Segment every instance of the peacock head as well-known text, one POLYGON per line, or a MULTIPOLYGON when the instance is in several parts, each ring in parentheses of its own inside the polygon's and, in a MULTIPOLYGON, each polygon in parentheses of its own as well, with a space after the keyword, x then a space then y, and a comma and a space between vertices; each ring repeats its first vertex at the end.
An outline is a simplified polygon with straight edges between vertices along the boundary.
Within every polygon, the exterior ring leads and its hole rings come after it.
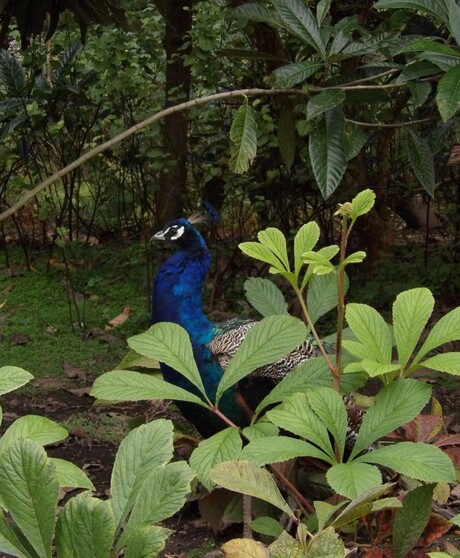
POLYGON ((161 230, 154 234, 151 238, 151 240, 167 240, 172 242, 181 248, 192 249, 206 249, 206 244, 202 236, 189 220, 184 218, 180 218, 174 220, 169 223, 161 230))

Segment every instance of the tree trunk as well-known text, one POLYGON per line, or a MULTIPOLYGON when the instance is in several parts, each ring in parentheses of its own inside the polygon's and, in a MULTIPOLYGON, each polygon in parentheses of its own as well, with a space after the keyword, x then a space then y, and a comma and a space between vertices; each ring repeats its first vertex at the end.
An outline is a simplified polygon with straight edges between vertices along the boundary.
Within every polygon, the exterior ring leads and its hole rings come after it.
MULTIPOLYGON (((186 101, 190 99, 191 77, 191 67, 184 65, 183 56, 190 51, 190 33, 192 25, 192 8, 193 0, 158 0, 156 3, 163 16, 165 24, 165 33, 164 44, 166 60, 165 108, 186 101)), ((157 212, 155 219, 157 225, 161 225, 182 214, 184 197, 186 191, 187 171, 188 127, 188 116, 186 111, 181 111, 170 115, 164 119, 163 135, 163 149, 166 157, 165 166, 161 174, 157 203, 157 212)))

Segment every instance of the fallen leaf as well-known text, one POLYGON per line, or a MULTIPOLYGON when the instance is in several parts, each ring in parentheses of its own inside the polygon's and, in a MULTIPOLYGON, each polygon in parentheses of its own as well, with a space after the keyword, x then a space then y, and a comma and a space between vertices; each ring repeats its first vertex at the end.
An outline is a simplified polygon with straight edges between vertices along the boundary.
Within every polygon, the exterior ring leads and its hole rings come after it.
POLYGON ((269 558, 269 553, 267 548, 263 544, 252 539, 242 538, 237 539, 233 539, 229 541, 222 546, 222 550, 226 558, 269 558))
POLYGON ((83 381, 86 377, 86 372, 81 369, 66 362, 64 362, 63 367, 64 372, 67 377, 73 379, 77 378, 79 379, 83 379, 83 381))
POLYGON ((117 316, 111 320, 106 324, 105 329, 107 331, 120 326, 121 325, 127 320, 130 314, 133 310, 130 306, 126 306, 123 310, 122 313, 117 316))
POLYGON ((30 340, 29 336, 22 334, 18 333, 20 334, 16 334, 11 337, 10 341, 12 345, 24 345, 28 344, 30 340))
POLYGON ((109 333, 105 332, 98 328, 93 328, 88 332, 87 337, 92 337, 97 339, 103 342, 105 342, 112 346, 115 345, 126 345, 125 341, 116 336, 109 333))

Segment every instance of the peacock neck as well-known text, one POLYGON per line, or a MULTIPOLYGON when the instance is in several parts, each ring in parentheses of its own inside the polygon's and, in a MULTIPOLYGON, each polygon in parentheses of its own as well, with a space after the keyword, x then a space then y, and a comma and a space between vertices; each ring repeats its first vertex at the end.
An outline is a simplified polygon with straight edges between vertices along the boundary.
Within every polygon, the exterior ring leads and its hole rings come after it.
POLYGON ((164 321, 177 323, 186 329, 191 336, 192 342, 200 344, 209 342, 213 333, 213 325, 204 314, 202 299, 202 290, 204 281, 210 266, 210 255, 207 249, 198 248, 192 251, 188 250, 180 250, 172 255, 159 269, 154 285, 153 294, 153 323, 164 321))

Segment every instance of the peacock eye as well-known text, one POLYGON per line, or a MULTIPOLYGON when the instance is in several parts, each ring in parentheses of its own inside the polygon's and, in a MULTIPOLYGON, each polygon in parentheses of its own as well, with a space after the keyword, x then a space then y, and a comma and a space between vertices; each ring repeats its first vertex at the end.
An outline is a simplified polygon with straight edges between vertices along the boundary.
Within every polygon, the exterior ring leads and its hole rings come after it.
POLYGON ((182 226, 174 225, 169 228, 169 230, 165 232, 167 233, 170 240, 175 240, 179 238, 183 235, 185 228, 182 226))

